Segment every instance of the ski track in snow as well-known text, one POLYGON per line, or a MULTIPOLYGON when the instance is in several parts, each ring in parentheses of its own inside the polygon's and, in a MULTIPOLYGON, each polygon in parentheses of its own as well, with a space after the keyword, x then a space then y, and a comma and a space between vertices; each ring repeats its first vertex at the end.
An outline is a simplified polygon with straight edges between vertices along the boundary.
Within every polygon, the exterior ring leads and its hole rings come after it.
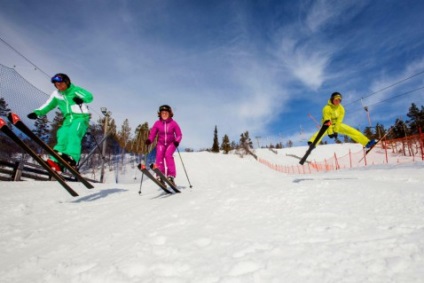
MULTIPOLYGON (((0 250, 0 282, 7 282, 258 282, 424 282, 424 166, 422 162, 404 165, 381 165, 309 175, 288 175, 273 171, 249 157, 201 152, 182 154, 193 188, 189 188, 181 165, 176 158, 179 173, 177 184, 182 187, 182 194, 165 195, 149 181, 143 182, 142 194, 138 196, 140 173, 134 181, 134 171, 128 170, 126 176, 121 176, 122 184, 113 184, 114 174, 110 172, 111 183, 95 184, 95 190, 88 190, 78 183, 70 183, 82 196, 73 199, 55 182, 0 182, 0 250)), ((280 153, 271 157, 293 165, 299 161, 280 153)), ((268 150, 257 150, 258 155, 271 158, 268 150)), ((319 150, 313 152, 316 159, 319 150)))

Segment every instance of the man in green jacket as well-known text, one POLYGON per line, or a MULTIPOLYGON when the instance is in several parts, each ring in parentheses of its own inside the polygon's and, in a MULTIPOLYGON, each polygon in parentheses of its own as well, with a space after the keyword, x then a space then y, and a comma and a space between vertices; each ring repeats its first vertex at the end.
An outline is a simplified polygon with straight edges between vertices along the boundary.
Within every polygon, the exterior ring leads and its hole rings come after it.
MULTIPOLYGON (((343 123, 345 112, 344 108, 341 104, 342 99, 342 95, 338 92, 333 92, 328 102, 324 107, 322 111, 322 123, 329 120, 331 123, 327 131, 316 144, 319 144, 323 137, 327 134, 331 138, 335 138, 337 141, 338 133, 349 136, 350 138, 359 143, 365 148, 369 148, 373 146, 376 142, 375 140, 370 140, 364 135, 359 131, 343 123)), ((319 132, 317 132, 309 139, 308 144, 311 144, 315 139, 319 132)))
MULTIPOLYGON (((81 151, 81 142, 88 128, 91 115, 86 104, 93 101, 93 95, 86 90, 71 83, 70 78, 65 74, 59 73, 51 78, 51 81, 57 89, 51 94, 49 99, 40 107, 27 115, 28 118, 35 119, 46 114, 55 108, 59 108, 63 116, 63 123, 57 132, 57 143, 54 148, 71 166, 75 166, 80 159, 81 151)), ((55 158, 51 156, 47 161, 50 167, 57 171, 62 171, 61 166, 55 158)))

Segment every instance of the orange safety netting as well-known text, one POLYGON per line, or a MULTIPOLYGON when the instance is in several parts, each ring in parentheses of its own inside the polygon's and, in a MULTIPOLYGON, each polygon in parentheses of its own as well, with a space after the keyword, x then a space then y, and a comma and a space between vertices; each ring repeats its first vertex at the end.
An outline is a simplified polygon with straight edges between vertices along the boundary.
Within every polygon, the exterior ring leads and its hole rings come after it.
POLYGON ((335 152, 333 157, 324 160, 319 162, 314 161, 308 162, 303 165, 279 165, 262 158, 258 158, 259 162, 274 170, 284 173, 291 174, 310 174, 319 172, 368 166, 369 165, 402 163, 415 162, 415 161, 424 160, 424 134, 421 133, 416 135, 410 136, 403 138, 387 140, 383 140, 366 156, 363 150, 353 153, 349 149, 349 153, 343 156, 338 156, 335 152))

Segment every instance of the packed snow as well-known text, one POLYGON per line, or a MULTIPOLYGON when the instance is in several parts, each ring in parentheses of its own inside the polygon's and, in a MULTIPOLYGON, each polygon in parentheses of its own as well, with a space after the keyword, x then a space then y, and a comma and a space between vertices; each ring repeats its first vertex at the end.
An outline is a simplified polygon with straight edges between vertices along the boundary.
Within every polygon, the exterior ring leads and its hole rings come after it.
MULTIPOLYGON (((224 282, 228 283, 263 282, 424 282, 424 161, 384 164, 305 175, 286 174, 272 170, 249 156, 243 156, 196 152, 175 154, 178 172, 176 182, 182 190, 182 194, 166 195, 149 180, 141 182, 141 173, 129 165, 116 183, 115 172, 107 171, 107 182, 89 190, 79 183, 69 183, 81 196, 73 199, 56 181, 46 182, 28 180, 20 182, 0 182, 0 282, 114 282, 190 282, 203 283, 224 282), (188 179, 182 166, 180 155, 184 163, 188 179)), ((275 154, 266 149, 255 150, 257 156, 284 164, 299 164, 297 159, 285 155, 289 152, 300 154, 306 151, 305 147, 280 150, 275 154)), ((319 146, 310 157, 319 161, 320 153, 329 153, 328 146, 319 146)), ((332 145, 341 153, 349 145, 332 145)))

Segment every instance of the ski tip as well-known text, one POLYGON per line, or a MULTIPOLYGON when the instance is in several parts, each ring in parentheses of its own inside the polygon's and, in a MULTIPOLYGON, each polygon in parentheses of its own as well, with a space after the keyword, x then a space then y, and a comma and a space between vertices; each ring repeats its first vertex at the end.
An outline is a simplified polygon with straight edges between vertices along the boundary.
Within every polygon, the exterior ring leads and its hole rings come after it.
POLYGON ((141 163, 137 165, 137 168, 140 170, 145 170, 146 169, 146 165, 141 163))
POLYGON ((16 124, 19 120, 20 122, 20 117, 15 113, 11 112, 8 115, 8 119, 14 124, 16 124))
POLYGON ((0 128, 1 128, 6 125, 6 123, 0 116, 0 128))

